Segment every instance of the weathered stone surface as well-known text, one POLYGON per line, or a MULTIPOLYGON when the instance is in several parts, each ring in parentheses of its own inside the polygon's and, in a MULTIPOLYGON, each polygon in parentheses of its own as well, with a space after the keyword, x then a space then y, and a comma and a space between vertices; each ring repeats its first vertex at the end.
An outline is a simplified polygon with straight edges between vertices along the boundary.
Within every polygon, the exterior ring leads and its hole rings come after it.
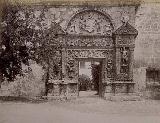
POLYGON ((160 29, 160 25, 159 21, 160 17, 160 4, 158 3, 146 4, 148 3, 144 4, 141 4, 141 5, 138 10, 136 16, 136 29, 137 29, 139 33, 136 39, 135 48, 135 55, 134 53, 135 61, 135 66, 138 67, 149 67, 147 66, 157 67, 159 68, 160 57, 159 56, 160 50, 159 45, 160 47, 160 35, 159 37, 160 29))

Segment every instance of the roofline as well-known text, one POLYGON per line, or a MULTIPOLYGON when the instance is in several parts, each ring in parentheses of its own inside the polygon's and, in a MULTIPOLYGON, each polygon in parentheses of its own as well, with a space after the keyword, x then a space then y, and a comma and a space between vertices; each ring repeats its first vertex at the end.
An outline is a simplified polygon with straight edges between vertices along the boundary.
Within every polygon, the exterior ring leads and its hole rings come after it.
POLYGON ((135 29, 135 27, 134 27, 130 24, 127 22, 125 23, 123 23, 118 29, 113 32, 114 35, 138 35, 138 31, 139 30, 135 29), (135 31, 135 33, 119 33, 119 30, 124 26, 125 26, 128 25, 134 29, 135 31))

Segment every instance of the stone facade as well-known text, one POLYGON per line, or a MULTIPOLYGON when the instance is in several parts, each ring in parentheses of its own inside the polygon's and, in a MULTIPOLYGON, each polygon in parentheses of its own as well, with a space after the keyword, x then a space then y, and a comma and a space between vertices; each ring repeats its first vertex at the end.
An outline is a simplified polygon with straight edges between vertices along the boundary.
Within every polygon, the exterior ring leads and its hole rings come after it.
MULTIPOLYGON (((159 48, 160 40, 159 34, 160 30, 160 26, 159 21, 160 15, 159 10, 160 12, 160 3, 156 3, 152 2, 154 3, 145 3, 141 4, 137 10, 135 25, 135 26, 139 33, 136 39, 135 46, 134 61, 135 59, 134 66, 134 80, 136 84, 136 91, 141 93, 144 94, 145 97, 154 99, 155 98, 159 97, 159 90, 156 88, 159 88, 159 85, 152 84, 150 83, 152 87, 150 88, 147 87, 147 82, 148 84, 147 77, 147 70, 151 69, 149 68, 159 70, 160 66, 159 62, 160 62, 159 48)), ((156 83, 160 83, 159 79, 156 83)))

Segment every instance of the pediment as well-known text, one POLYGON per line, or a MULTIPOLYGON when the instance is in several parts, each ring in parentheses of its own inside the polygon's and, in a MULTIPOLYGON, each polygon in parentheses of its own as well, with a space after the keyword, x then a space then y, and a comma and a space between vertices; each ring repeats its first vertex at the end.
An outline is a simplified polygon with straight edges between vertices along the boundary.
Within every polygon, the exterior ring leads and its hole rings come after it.
POLYGON ((127 35, 125 34, 132 35, 138 35, 138 31, 131 25, 127 22, 128 23, 123 23, 123 25, 118 28, 114 33, 114 34, 119 35, 127 35))
POLYGON ((68 24, 67 29, 67 33, 70 34, 87 35, 110 35, 112 34, 113 26, 111 22, 110 18, 99 12, 95 11, 94 11, 88 10, 90 11, 84 11, 79 13, 74 16, 73 17, 68 24))

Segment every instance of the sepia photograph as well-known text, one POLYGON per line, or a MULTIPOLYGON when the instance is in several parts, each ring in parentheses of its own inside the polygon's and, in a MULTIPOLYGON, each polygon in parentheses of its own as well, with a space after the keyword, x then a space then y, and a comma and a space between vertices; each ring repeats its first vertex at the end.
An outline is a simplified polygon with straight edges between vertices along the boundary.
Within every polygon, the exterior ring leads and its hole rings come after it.
POLYGON ((160 123, 160 0, 68 0, 0 0, 0 123, 160 123))

